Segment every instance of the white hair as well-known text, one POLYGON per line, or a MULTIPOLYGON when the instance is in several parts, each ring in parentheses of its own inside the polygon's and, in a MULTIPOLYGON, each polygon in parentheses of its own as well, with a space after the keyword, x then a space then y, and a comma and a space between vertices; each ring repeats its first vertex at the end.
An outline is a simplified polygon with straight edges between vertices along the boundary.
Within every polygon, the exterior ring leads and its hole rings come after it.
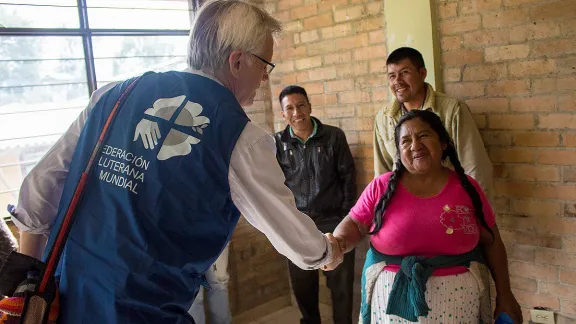
POLYGON ((253 4, 240 0, 214 0, 206 3, 198 11, 191 29, 188 50, 188 65, 193 68, 213 73, 227 66, 229 55, 235 50, 239 50, 258 54, 263 48, 266 39, 281 31, 281 23, 264 10, 253 4))

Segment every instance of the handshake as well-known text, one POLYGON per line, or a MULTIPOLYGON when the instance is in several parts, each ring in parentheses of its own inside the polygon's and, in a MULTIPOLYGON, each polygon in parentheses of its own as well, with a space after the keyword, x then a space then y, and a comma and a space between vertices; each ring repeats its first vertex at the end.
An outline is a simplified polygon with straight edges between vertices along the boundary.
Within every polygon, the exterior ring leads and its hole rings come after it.
POLYGON ((326 236, 332 248, 332 257, 329 264, 323 265, 322 270, 326 271, 330 271, 336 269, 339 264, 343 262, 344 255, 346 252, 346 242, 344 238, 338 237, 333 236, 331 233, 327 233, 326 236))

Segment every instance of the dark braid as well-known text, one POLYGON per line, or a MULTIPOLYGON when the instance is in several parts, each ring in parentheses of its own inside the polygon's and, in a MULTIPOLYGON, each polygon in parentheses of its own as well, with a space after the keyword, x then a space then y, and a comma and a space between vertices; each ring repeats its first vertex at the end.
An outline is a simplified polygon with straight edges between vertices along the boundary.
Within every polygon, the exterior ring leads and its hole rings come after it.
POLYGON ((487 224, 484 215, 483 210, 483 206, 482 201, 478 192, 475 187, 470 181, 467 176, 458 158, 456 150, 453 144, 449 144, 447 149, 445 150, 446 154, 450 160, 459 178, 461 184, 471 199, 473 206, 475 210, 475 216, 478 221, 491 235, 494 240, 494 234, 491 228, 487 224))
POLYGON ((375 206, 373 223, 375 224, 374 229, 367 234, 374 235, 381 229, 383 221, 383 215, 388 205, 396 190, 398 182, 402 174, 406 170, 400 159, 396 163, 396 168, 390 177, 388 182, 386 191, 380 198, 376 206, 375 206))

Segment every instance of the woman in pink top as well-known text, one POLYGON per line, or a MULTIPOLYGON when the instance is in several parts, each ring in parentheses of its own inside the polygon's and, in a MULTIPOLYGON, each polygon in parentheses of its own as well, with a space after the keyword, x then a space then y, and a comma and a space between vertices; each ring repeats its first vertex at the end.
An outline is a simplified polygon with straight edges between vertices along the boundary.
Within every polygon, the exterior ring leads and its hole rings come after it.
POLYGON ((481 296, 485 291, 471 271, 474 251, 478 251, 479 259, 488 266, 496 285, 496 316, 502 312, 508 313, 517 323, 522 323, 521 309, 511 291, 508 272, 506 251, 496 225, 494 213, 482 189, 474 179, 466 175, 458 160, 456 151, 448 133, 437 115, 429 111, 413 110, 402 116, 395 130, 395 142, 400 156, 394 172, 387 173, 373 180, 364 191, 355 206, 335 230, 334 235, 346 252, 350 251, 366 234, 370 234, 371 250, 368 255, 363 276, 363 305, 363 322, 380 323, 409 323, 406 319, 411 317, 419 323, 480 323, 488 321, 481 319, 481 296), (402 296, 414 304, 419 292, 426 299, 418 306, 398 306, 398 301, 388 299, 394 286, 401 286, 403 282, 395 282, 399 268, 412 291, 393 295, 402 296), (371 265, 380 265, 373 280, 364 277, 374 274, 371 265), (447 157, 456 171, 446 168, 442 163, 447 157), (430 278, 416 277, 427 269, 431 272, 430 278), (418 289, 418 279, 426 284, 418 289), (429 264, 440 264, 448 266, 433 266, 429 264), (385 259, 376 260, 375 255, 385 259), (400 260, 394 264, 389 260, 400 260), (416 297, 406 297, 411 293, 416 297))

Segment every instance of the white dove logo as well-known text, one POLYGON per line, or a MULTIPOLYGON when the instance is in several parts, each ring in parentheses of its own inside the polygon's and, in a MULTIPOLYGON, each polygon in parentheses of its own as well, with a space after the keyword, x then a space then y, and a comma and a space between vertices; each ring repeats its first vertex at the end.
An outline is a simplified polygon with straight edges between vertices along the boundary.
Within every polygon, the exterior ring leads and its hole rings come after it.
POLYGON ((188 101, 184 95, 173 98, 162 98, 155 101, 152 108, 146 109, 144 118, 137 125, 133 141, 136 141, 140 137, 145 148, 151 150, 158 146, 162 135, 158 126, 158 122, 163 122, 170 123, 171 128, 164 140, 157 155, 158 160, 166 160, 172 157, 188 155, 191 151, 191 146, 200 142, 200 139, 185 132, 191 130, 201 135, 203 134, 203 129, 209 126, 210 121, 206 116, 199 116, 203 109, 200 104, 188 101))

